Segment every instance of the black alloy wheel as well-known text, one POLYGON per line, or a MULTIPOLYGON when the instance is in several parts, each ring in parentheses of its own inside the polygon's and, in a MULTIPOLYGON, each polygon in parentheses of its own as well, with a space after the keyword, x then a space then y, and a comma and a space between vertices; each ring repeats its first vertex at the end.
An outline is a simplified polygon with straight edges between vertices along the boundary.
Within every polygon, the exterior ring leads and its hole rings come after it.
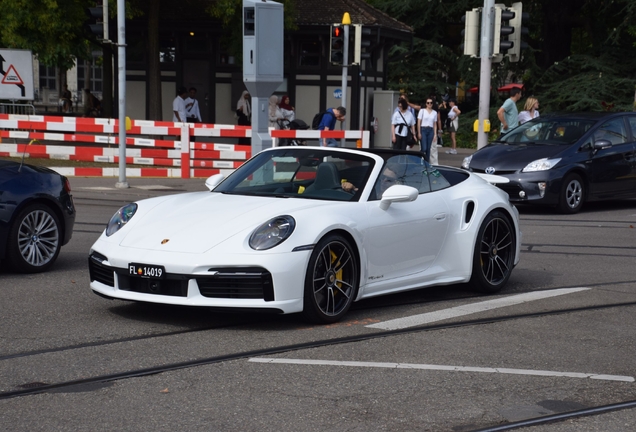
POLYGON ((495 210, 486 217, 479 230, 475 245, 473 261, 473 269, 470 284, 477 291, 488 293, 494 293, 500 291, 506 284, 511 274, 513 268, 516 249, 516 239, 514 227, 507 216, 499 210, 495 210))
POLYGON ((303 313, 306 319, 314 323, 331 323, 339 321, 346 313, 350 307, 357 292, 359 281, 359 271, 356 257, 348 240, 339 235, 332 234, 325 237, 315 246, 310 259, 306 275, 304 294, 304 306, 303 313))

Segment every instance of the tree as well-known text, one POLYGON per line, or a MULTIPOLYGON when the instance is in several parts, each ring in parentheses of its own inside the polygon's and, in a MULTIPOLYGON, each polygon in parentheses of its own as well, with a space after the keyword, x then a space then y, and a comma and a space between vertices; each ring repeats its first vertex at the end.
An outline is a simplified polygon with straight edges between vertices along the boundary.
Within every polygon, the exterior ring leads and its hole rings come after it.
POLYGON ((63 70, 67 70, 74 66, 76 59, 90 59, 90 44, 84 31, 84 24, 87 18, 85 8, 92 4, 87 0, 59 0, 55 1, 39 0, 0 0, 0 15, 2 23, 0 27, 0 45, 9 48, 27 49, 31 50, 41 63, 50 66, 56 66, 63 70))

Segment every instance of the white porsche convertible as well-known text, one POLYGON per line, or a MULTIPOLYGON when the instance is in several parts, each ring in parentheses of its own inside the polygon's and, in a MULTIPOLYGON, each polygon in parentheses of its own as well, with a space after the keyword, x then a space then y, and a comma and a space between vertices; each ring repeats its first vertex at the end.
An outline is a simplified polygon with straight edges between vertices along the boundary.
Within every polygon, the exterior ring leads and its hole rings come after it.
POLYGON ((112 299, 240 310, 258 310, 279 313, 303 313, 311 322, 330 323, 342 319, 354 301, 380 295, 438 285, 469 283, 478 291, 490 293, 502 290, 519 260, 521 239, 517 209, 509 203, 507 194, 491 184, 508 179, 474 174, 455 168, 429 166, 422 153, 386 150, 362 150, 319 147, 276 147, 259 153, 226 178, 220 174, 205 180, 209 191, 150 198, 120 208, 92 247, 89 254, 90 286, 96 294, 112 299))

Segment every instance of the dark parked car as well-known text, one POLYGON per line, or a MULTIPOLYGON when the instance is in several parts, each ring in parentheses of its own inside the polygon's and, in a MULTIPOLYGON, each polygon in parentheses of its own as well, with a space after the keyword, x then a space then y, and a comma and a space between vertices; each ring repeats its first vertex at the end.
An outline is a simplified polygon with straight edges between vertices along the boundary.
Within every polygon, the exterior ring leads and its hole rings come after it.
POLYGON ((631 198, 636 197, 636 113, 580 113, 542 116, 519 126, 463 160, 462 167, 473 172, 493 174, 507 177, 511 182, 497 185, 508 193, 511 202, 518 204, 540 204, 556 206, 562 213, 577 213, 585 201, 631 198))
POLYGON ((12 161, 0 160, 0 258, 3 267, 20 272, 39 272, 47 270, 55 261, 62 246, 70 241, 75 219, 75 209, 70 191, 70 185, 67 178, 47 168, 20 164, 12 161))

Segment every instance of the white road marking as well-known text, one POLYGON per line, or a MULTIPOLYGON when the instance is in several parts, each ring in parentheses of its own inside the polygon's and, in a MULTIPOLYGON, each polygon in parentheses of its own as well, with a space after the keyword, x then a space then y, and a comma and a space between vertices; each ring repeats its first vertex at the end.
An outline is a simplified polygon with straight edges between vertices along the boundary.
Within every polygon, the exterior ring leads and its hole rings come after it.
POLYGON ((520 369, 474 367, 420 364, 372 362, 318 360, 277 358, 249 358, 250 362, 278 364, 318 365, 335 366, 363 367, 380 368, 403 369, 412 369, 459 372, 494 373, 551 377, 561 377, 615 381, 630 382, 635 382, 634 377, 602 374, 551 371, 520 369))
POLYGON ((173 187, 161 185, 137 185, 139 186, 134 186, 134 188, 146 190, 169 190, 174 189, 173 187))
POLYGON ((390 320, 378 323, 365 326, 371 328, 390 330, 396 330, 425 324, 448 319, 472 314, 490 310, 524 303, 537 300, 558 296, 591 289, 590 288, 580 287, 581 288, 560 289, 545 291, 540 291, 521 294, 477 303, 460 306, 442 310, 390 320))
POLYGON ((93 190, 115 190, 115 188, 109 187, 78 187, 73 189, 93 190))
MULTIPOLYGON (((140 189, 145 190, 171 190, 175 188, 163 185, 139 185, 137 186, 133 186, 132 188, 140 189)), ((103 187, 98 186, 94 187, 78 187, 75 189, 92 190, 118 190, 118 188, 112 187, 103 187)))

